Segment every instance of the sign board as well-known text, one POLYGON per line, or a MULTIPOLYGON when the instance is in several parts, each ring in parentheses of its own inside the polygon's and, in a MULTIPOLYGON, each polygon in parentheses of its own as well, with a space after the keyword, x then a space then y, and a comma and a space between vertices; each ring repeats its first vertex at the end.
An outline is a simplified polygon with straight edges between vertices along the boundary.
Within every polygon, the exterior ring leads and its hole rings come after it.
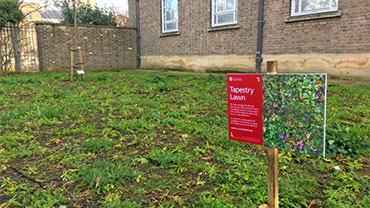
POLYGON ((327 87, 327 74, 265 74, 261 75, 255 74, 227 74, 228 89, 229 139, 276 148, 284 150, 310 154, 318 156, 322 154, 325 158, 326 97, 327 87), (258 77, 262 78, 262 82, 258 82, 258 77), (262 115, 258 114, 262 110, 262 115))
POLYGON ((227 74, 228 107, 229 127, 229 139, 254 144, 263 145, 262 110, 262 75, 253 74, 255 75, 233 74, 227 74))

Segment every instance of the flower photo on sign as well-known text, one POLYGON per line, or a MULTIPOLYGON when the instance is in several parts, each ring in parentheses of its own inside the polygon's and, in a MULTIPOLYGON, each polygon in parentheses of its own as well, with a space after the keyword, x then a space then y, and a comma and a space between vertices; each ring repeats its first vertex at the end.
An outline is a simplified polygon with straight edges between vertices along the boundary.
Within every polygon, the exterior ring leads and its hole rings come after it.
POLYGON ((325 155, 325 119, 326 97, 326 74, 304 74, 300 75, 280 74, 265 74, 263 78, 263 138, 265 146, 277 148, 281 150, 293 151, 296 152, 310 154, 318 156, 325 155))

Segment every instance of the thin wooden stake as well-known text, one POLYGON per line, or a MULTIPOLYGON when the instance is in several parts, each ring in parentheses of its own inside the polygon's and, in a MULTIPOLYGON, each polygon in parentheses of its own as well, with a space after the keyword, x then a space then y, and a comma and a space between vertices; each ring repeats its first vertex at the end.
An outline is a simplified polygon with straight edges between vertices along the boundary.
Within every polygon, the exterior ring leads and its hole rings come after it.
POLYGON ((268 200, 269 208, 278 208, 279 206, 278 187, 278 149, 276 148, 267 148, 268 152, 268 200))
MULTIPOLYGON (((278 149, 276 148, 267 148, 268 152, 268 200, 269 208, 277 208, 279 207, 278 186, 278 149)), ((278 73, 278 62, 276 61, 267 61, 267 73, 271 74, 275 74, 278 73)))
POLYGON ((71 82, 75 81, 74 80, 74 74, 73 76, 74 72, 74 51, 72 47, 71 50, 71 82))
MULTIPOLYGON (((82 49, 81 47, 78 47, 78 50, 80 62, 81 70, 84 71, 84 66, 83 62, 82 49)), ((81 77, 83 80, 85 75, 83 74, 82 74, 81 77)))

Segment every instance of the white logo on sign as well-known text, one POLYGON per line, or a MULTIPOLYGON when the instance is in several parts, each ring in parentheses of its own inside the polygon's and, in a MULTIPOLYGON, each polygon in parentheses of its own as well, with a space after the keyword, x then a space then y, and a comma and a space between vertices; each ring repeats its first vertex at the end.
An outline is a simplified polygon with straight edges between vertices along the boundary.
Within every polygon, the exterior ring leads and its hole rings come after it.
POLYGON ((234 79, 231 77, 229 77, 229 81, 232 81, 234 79))

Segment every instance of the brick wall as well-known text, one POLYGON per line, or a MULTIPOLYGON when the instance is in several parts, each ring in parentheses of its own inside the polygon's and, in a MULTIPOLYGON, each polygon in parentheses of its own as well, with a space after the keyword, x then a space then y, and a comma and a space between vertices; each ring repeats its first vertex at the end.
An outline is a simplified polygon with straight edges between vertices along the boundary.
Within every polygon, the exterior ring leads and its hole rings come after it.
MULTIPOLYGON (((286 73, 319 72, 342 78, 351 77, 370 79, 370 0, 339 0, 339 7, 338 11, 298 17, 290 17, 290 6, 291 0, 265 0, 265 21, 263 47, 263 59, 262 70, 266 71, 266 61, 273 60, 279 61, 279 72, 286 73)), ((238 0, 238 24, 231 27, 217 29, 211 27, 211 0, 179 0, 179 33, 168 36, 161 33, 161 0, 140 0, 140 4, 142 48, 142 68, 166 68, 202 72, 229 71, 254 72, 257 34, 258 0, 238 0)), ((135 17, 135 0, 128 0, 130 17, 135 17)), ((130 19, 132 25, 135 19, 130 19)))
MULTIPOLYGON (((122 28, 98 26, 78 26, 78 36, 79 46, 82 47, 85 67, 86 71, 120 70, 130 68, 136 68, 136 30, 132 28, 122 28)), ((70 48, 74 46, 74 26, 68 25, 41 23, 37 23, 36 26, 39 54, 40 66, 40 70, 45 71, 70 71, 70 48)))
MULTIPOLYGON (((255 54, 256 48, 258 0, 239 0, 238 29, 210 31, 211 27, 211 0, 179 0, 179 31, 180 35, 161 37, 161 0, 140 0, 142 43, 142 56, 165 55, 195 55, 228 54, 242 55, 255 54)), ((339 12, 334 17, 293 22, 286 22, 290 15, 290 0, 265 0, 264 53, 270 54, 315 53, 365 53, 370 52, 370 0, 339 0, 339 12)), ((129 0, 130 8, 134 8, 135 0, 129 0)), ((130 14, 136 13, 131 9, 130 14)))

